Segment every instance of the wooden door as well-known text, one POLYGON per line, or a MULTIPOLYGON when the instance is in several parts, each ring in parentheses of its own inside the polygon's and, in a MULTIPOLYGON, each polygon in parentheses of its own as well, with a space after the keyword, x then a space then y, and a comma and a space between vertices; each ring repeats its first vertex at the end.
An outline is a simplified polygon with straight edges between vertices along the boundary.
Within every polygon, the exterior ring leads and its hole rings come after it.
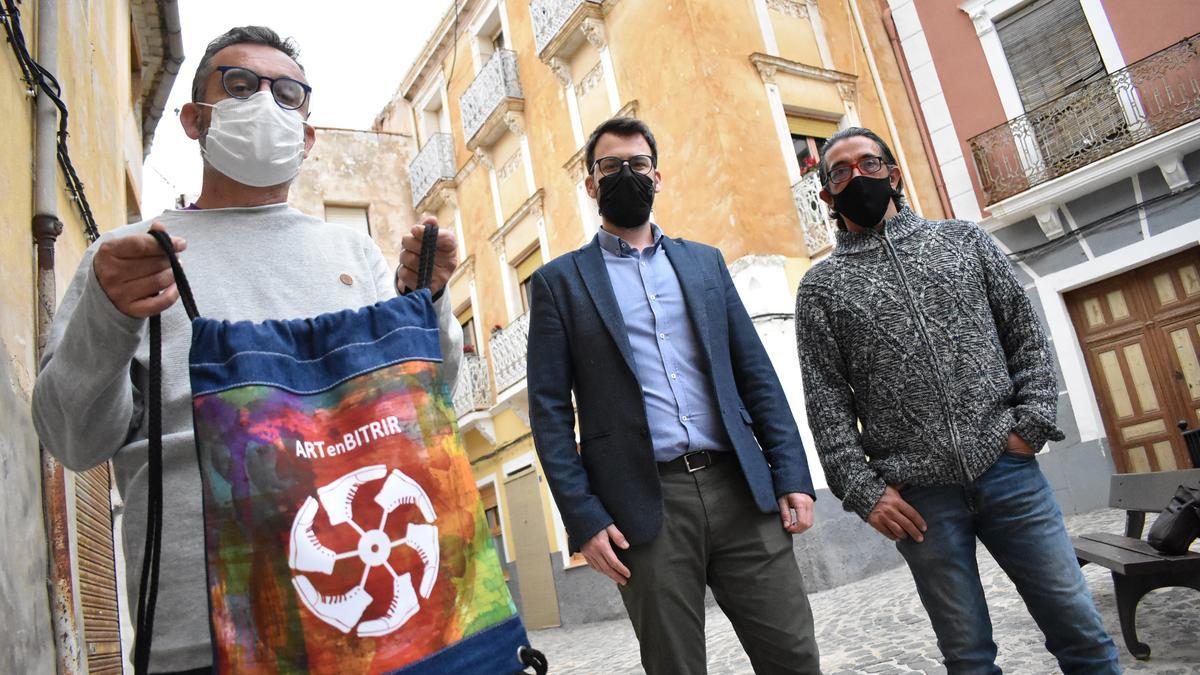
POLYGON ((1176 470, 1191 466, 1177 423, 1183 421, 1192 429, 1200 425, 1200 248, 1195 248, 1068 294, 1067 304, 1084 352, 1118 473, 1176 470))

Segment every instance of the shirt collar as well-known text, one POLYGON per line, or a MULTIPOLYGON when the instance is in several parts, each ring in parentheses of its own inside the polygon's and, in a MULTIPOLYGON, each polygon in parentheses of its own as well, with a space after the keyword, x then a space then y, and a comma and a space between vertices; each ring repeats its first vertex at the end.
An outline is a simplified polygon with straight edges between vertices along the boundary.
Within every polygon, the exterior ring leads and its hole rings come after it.
MULTIPOLYGON (((633 257, 637 251, 623 239, 601 228, 598 231, 599 244, 603 250, 619 257, 626 256, 633 257)), ((652 243, 643 253, 650 254, 660 245, 663 233, 657 224, 651 223, 652 243)))

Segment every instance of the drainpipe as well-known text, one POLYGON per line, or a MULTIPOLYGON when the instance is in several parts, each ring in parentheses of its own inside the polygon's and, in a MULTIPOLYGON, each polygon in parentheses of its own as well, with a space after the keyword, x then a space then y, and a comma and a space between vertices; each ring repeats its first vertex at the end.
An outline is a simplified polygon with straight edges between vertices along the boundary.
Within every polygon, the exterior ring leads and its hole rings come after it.
MULTIPOLYGON (((48 546, 48 595, 57 655, 58 673, 72 674, 81 672, 81 653, 72 575, 66 478, 64 468, 45 448, 41 447, 43 494, 48 546)), ((34 156, 34 195, 32 233, 37 249, 37 279, 38 295, 36 356, 40 364, 53 315, 56 298, 54 259, 55 241, 64 229, 57 210, 57 149, 58 111, 45 92, 39 92, 36 102, 34 156)), ((37 61, 51 73, 57 71, 57 43, 59 24, 57 0, 39 0, 37 10, 37 61)))
MULTIPOLYGON (((847 0, 850 10, 867 62, 869 71, 883 111, 889 133, 896 147, 895 151, 906 185, 914 185, 907 163, 903 147, 879 74, 877 67, 857 4, 857 0, 847 0)), ((914 211, 921 213, 919 198, 914 189, 909 191, 906 196, 912 202, 914 211)))
POLYGON ((938 196, 945 218, 953 218, 953 211, 944 182, 944 178, 933 147, 930 134, 915 89, 906 58, 900 43, 890 7, 886 4, 888 0, 880 0, 886 30, 897 62, 909 103, 914 115, 924 151, 929 163, 938 196))

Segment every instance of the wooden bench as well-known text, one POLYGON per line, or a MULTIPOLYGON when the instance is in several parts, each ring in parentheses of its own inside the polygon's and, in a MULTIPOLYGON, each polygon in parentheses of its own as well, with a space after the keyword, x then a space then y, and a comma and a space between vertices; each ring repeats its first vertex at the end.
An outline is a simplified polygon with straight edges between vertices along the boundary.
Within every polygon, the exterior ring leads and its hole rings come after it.
POLYGON ((1072 539, 1079 564, 1096 563, 1112 571, 1119 620, 1126 647, 1140 661, 1149 658, 1151 648, 1138 640, 1135 623, 1137 605, 1143 596, 1153 590, 1166 587, 1186 587, 1200 591, 1200 554, 1190 552, 1181 556, 1170 556, 1157 551, 1141 538, 1147 513, 1159 513, 1169 502, 1180 484, 1200 485, 1200 469, 1140 474, 1118 474, 1111 477, 1109 506, 1128 511, 1125 536, 1105 533, 1089 533, 1072 539))

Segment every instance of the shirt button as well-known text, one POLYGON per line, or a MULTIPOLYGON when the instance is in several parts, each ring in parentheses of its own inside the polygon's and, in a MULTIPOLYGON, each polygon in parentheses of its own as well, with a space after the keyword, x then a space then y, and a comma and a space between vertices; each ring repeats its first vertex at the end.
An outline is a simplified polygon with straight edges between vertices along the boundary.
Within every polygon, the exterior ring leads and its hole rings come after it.
POLYGON ((670 379, 674 380, 677 379, 677 373, 673 372, 671 373, 670 374, 670 379))
POLYGON ((656 300, 657 296, 656 294, 651 294, 649 297, 650 300, 656 300))
POLYGON ((349 286, 353 284, 353 277, 346 273, 342 273, 339 277, 340 281, 345 285, 349 286))
POLYGON ((686 415, 684 415, 680 417, 681 421, 686 423, 689 419, 690 418, 686 415))
POLYGON ((659 338, 665 340, 667 336, 666 333, 659 333, 659 338))

